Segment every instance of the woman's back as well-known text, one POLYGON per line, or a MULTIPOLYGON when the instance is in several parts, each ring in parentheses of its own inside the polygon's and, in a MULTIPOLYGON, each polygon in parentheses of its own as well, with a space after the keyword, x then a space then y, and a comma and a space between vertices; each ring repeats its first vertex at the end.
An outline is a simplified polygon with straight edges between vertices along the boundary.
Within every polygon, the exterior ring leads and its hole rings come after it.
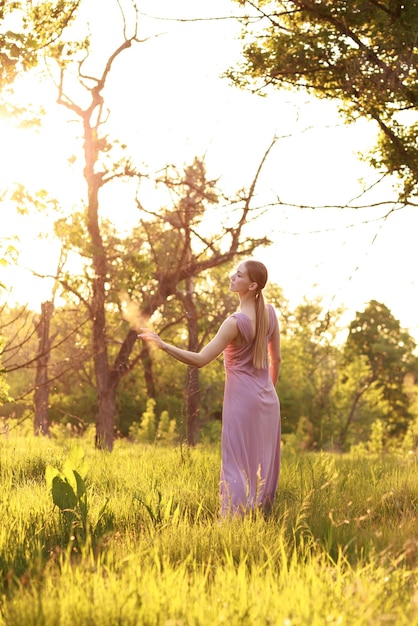
MULTIPOLYGON (((244 312, 234 313, 241 339, 228 345, 224 352, 226 376, 223 411, 221 486, 220 490, 223 515, 264 504, 271 504, 277 487, 280 464, 280 410, 278 398, 269 374, 269 367, 257 368, 253 365, 254 337, 251 321, 244 312)), ((269 304, 270 324, 266 344, 274 329, 276 321, 274 309, 269 304)))

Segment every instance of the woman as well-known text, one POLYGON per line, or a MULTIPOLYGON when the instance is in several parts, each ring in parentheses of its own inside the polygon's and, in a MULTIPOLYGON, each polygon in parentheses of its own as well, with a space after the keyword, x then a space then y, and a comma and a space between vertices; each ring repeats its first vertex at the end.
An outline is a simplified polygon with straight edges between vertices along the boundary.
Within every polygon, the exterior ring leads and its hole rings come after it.
POLYGON ((241 513, 261 506, 268 510, 271 506, 277 489, 280 467, 280 407, 275 388, 278 379, 281 359, 280 348, 280 333, 276 314, 272 306, 265 303, 262 291, 267 281, 267 268, 256 260, 247 260, 239 265, 230 280, 230 290, 239 295, 240 309, 224 321, 213 339, 198 353, 181 349, 166 343, 154 332, 144 329, 138 336, 146 340, 154 342, 168 354, 183 363, 201 368, 224 352, 226 377, 222 418, 222 457, 220 483, 221 509, 222 515, 241 513))

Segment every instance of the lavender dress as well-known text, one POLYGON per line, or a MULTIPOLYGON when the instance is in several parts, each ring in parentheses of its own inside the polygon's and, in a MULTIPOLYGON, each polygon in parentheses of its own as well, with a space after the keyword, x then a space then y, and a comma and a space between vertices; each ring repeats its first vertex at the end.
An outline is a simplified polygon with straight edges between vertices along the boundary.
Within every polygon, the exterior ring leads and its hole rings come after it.
MULTIPOLYGON (((268 505, 272 503, 277 489, 280 467, 280 405, 275 389, 270 377, 269 368, 255 369, 252 364, 254 342, 252 338, 252 323, 246 314, 239 312, 233 315, 237 322, 238 328, 244 341, 242 345, 229 344, 224 352, 224 359, 226 375, 223 410, 222 443, 222 458, 220 484, 221 514, 225 515, 252 509, 260 505, 268 505)), ((272 306, 268 304, 270 320, 268 342, 275 327, 276 314, 272 306)))

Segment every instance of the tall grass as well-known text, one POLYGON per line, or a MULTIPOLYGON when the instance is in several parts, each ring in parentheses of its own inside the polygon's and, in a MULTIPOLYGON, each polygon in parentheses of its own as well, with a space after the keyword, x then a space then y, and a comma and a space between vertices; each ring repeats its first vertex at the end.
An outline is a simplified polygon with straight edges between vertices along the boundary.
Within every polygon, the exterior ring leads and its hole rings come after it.
POLYGON ((193 450, 118 442, 112 454, 95 450, 89 441, 81 441, 89 469, 87 480, 90 533, 82 539, 64 532, 61 511, 54 506, 44 478, 47 465, 62 466, 74 442, 12 437, 0 440, 0 568, 0 624, 5 626, 150 625, 176 626, 225 624, 232 625, 388 625, 418 624, 418 583, 415 572, 418 565, 418 471, 416 458, 335 456, 322 454, 298 456, 284 453, 278 497, 271 515, 266 519, 261 513, 241 519, 218 520, 219 448, 207 445, 193 450))

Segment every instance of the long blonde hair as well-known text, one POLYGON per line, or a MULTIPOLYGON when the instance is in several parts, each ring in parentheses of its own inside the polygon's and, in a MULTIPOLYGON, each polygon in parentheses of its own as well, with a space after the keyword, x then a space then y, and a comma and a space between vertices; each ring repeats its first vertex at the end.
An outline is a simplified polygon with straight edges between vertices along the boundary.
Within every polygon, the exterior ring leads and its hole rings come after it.
POLYGON ((255 301, 256 323, 255 337, 253 359, 253 366, 258 369, 267 367, 267 344, 266 339, 269 328, 269 317, 266 310, 266 303, 262 291, 267 283, 268 277, 267 269, 263 263, 251 259, 244 262, 250 281, 257 283, 257 289, 255 301))

